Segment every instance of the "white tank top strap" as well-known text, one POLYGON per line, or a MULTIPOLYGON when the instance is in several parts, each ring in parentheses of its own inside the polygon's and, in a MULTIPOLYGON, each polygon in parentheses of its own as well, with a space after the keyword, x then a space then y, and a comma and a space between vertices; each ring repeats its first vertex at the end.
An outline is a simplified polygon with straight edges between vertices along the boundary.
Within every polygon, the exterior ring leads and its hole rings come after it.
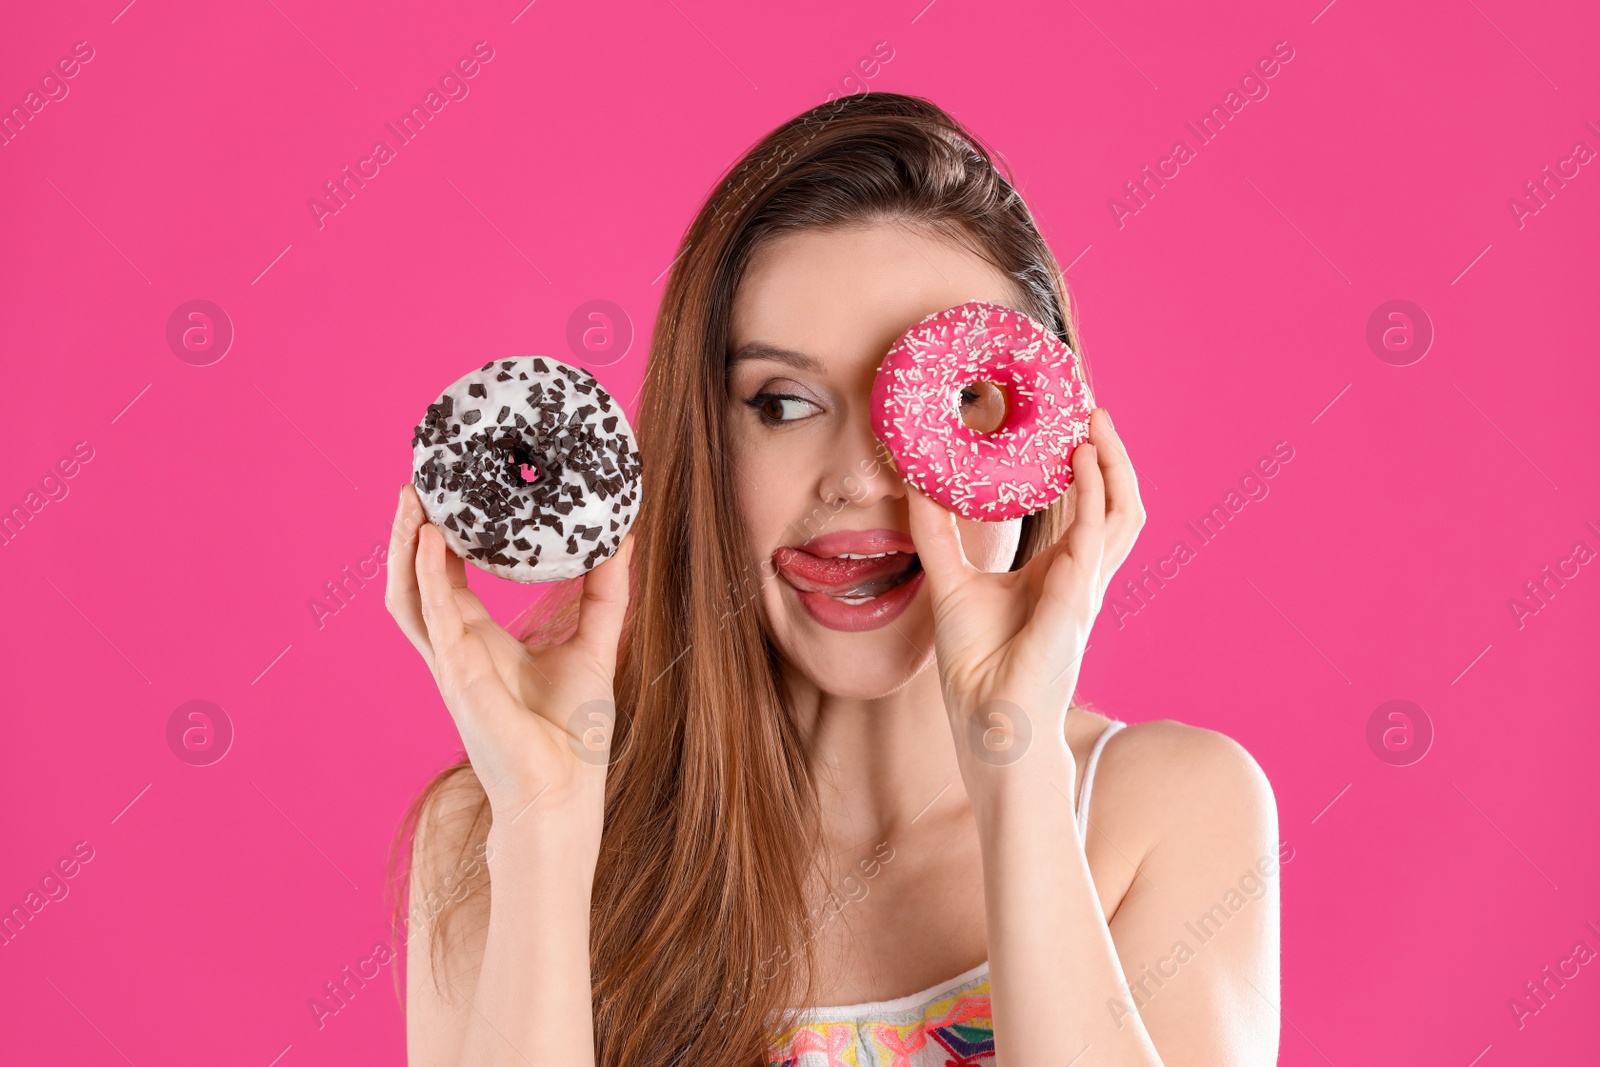
POLYGON ((1079 796, 1076 808, 1076 818, 1080 838, 1086 837, 1088 829, 1088 820, 1094 779, 1099 759, 1106 744, 1110 738, 1127 724, 1120 721, 1113 720, 1104 728, 1091 749, 1087 759, 1082 780, 1079 787, 1079 796))

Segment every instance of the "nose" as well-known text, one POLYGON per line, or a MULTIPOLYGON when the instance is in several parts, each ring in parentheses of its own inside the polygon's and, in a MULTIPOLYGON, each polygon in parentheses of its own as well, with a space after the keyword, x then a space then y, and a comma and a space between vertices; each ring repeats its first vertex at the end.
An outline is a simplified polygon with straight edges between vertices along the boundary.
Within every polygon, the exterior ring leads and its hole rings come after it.
POLYGON ((862 417, 850 420, 848 428, 842 431, 824 474, 820 495, 829 507, 840 510, 846 505, 866 510, 881 502, 905 499, 905 486, 894 467, 889 452, 872 431, 870 419, 863 413, 862 417))

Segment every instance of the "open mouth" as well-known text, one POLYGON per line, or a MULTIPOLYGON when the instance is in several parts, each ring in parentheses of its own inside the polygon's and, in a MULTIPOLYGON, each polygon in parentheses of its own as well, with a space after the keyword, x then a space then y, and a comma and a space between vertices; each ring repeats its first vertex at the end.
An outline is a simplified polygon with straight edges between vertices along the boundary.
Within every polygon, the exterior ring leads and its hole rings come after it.
POLYGON ((858 631, 883 627, 906 608, 919 585, 924 570, 908 536, 892 530, 839 531, 796 546, 782 546, 773 553, 773 561, 782 577, 797 593, 801 603, 816 621, 835 630, 858 631))
POLYGON ((821 593, 849 604, 865 604, 905 584, 922 571, 919 557, 913 552, 888 551, 868 554, 851 553, 828 557, 819 556, 801 549, 785 547, 775 553, 774 560, 789 583, 802 592, 821 593))

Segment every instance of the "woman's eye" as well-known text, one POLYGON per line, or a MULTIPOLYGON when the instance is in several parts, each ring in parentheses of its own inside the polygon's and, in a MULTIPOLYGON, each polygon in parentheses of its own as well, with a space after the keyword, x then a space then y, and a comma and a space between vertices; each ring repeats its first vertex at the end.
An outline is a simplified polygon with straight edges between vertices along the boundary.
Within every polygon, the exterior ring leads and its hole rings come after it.
POLYGON ((795 421, 809 417, 814 406, 811 402, 796 396, 780 394, 760 393, 745 402, 755 409, 765 422, 774 423, 795 421))

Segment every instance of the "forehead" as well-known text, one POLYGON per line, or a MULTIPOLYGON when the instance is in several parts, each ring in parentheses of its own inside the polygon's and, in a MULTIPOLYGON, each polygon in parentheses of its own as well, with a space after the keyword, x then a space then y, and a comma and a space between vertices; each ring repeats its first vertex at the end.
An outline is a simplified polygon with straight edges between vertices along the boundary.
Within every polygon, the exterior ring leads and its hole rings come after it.
POLYGON ((1023 310, 1018 286, 1002 272, 952 238, 902 223, 884 221, 846 227, 812 228, 796 231, 765 243, 754 253, 737 291, 732 311, 729 352, 756 340, 817 356, 827 365, 877 359, 911 325, 930 314, 978 298, 1023 310))

